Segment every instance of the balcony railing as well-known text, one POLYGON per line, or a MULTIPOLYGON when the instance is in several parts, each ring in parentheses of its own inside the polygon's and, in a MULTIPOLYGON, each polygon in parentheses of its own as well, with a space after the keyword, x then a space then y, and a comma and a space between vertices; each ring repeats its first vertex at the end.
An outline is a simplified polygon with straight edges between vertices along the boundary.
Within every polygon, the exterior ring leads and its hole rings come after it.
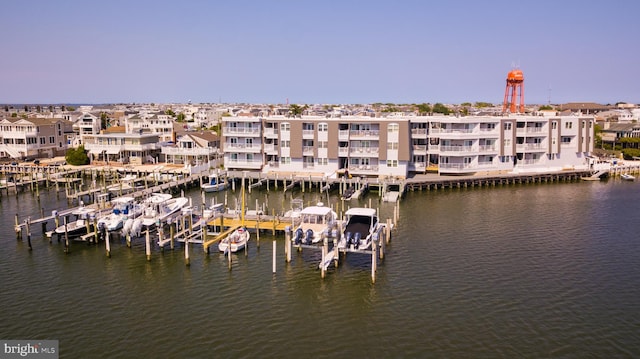
POLYGON ((475 148, 472 146, 452 145, 441 145, 440 147, 440 151, 443 152, 470 152, 475 151, 475 148))
POLYGON ((260 151, 262 147, 261 146, 260 144, 256 144, 236 143, 226 143, 225 145, 225 149, 238 150, 239 150, 260 151))
POLYGON ((379 130, 351 130, 350 129, 349 134, 352 137, 379 137, 379 130))
POLYGON ((224 130, 224 134, 238 134, 255 135, 259 135, 260 133, 260 128, 256 127, 252 127, 248 128, 244 127, 225 127, 224 130))
POLYGON ((350 147, 349 153, 357 155, 358 154, 363 154, 361 155, 369 154, 376 155, 380 152, 378 147, 350 147))
POLYGON ((479 151, 482 152, 489 152, 496 151, 496 146, 494 145, 480 145, 479 147, 479 151))
POLYGON ((339 155, 341 156, 345 156, 349 154, 349 147, 339 147, 338 152, 339 155))

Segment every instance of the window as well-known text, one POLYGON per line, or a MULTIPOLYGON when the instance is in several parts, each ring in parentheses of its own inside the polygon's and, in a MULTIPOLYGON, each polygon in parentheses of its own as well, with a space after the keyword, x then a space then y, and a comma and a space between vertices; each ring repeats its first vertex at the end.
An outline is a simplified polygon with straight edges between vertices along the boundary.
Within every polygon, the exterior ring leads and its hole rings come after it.
POLYGON ((42 145, 44 145, 46 142, 46 138, 44 137, 40 137, 39 139, 39 143, 42 145))
POLYGON ((54 144, 55 142, 55 138, 54 136, 50 136, 49 138, 49 142, 50 144, 54 144))
POLYGON ((399 125, 396 123, 392 123, 388 125, 387 128, 388 133, 399 132, 399 125))
POLYGON ((318 165, 328 165, 328 158, 318 158, 318 165))
POLYGON ((290 131, 290 123, 282 123, 281 122, 280 127, 281 132, 285 131, 288 132, 290 131))
POLYGON ((504 126, 504 130, 511 130, 511 125, 513 124, 509 123, 505 123, 504 126))
POLYGON ((327 132, 328 130, 328 124, 326 123, 319 123, 318 126, 318 132, 327 132))
POLYGON ((554 121, 552 123, 552 129, 555 129, 553 130, 557 129, 557 123, 558 122, 554 121))
POLYGON ((572 127, 572 122, 565 122, 565 129, 571 129, 572 127))
POLYGON ((398 167, 398 160, 387 160, 387 167, 394 167, 394 168, 398 167))
POLYGON ((504 139, 504 146, 510 146, 511 144, 510 139, 504 139))
POLYGON ((279 147, 284 148, 290 148, 290 141, 288 140, 282 140, 281 142, 281 146, 279 147))
POLYGON ((289 157, 281 157, 280 159, 280 163, 283 164, 290 164, 291 162, 291 158, 289 157))
POLYGON ((388 142, 387 145, 387 149, 390 150, 397 150, 398 148, 398 142, 388 142))
POLYGON ((571 137, 565 136, 561 138, 561 140, 562 144, 570 144, 571 142, 571 137))
POLYGON ((328 148, 328 142, 326 141, 318 141, 318 148, 328 148))

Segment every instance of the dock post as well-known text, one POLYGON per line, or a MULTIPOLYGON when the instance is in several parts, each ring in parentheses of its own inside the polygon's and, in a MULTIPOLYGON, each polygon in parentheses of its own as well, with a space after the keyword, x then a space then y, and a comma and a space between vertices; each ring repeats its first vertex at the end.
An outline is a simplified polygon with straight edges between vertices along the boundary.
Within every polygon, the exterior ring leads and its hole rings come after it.
POLYGON ((387 244, 390 242, 391 236, 391 223, 390 219, 387 219, 387 223, 385 229, 386 233, 385 238, 385 240, 387 244))
POLYGON ((260 246, 260 229, 259 225, 260 221, 260 216, 258 213, 256 223, 256 232, 257 244, 257 248, 261 247, 260 246))
POLYGON ((110 233, 107 229, 105 232, 105 241, 106 255, 109 259, 111 257, 110 248, 110 233))
POLYGON ((176 224, 172 222, 174 221, 169 221, 170 239, 170 246, 171 250, 174 250, 174 244, 175 228, 176 224))
POLYGON ((17 239, 17 240, 21 240, 22 238, 22 233, 21 227, 19 221, 18 214, 16 214, 15 217, 15 228, 17 239))
POLYGON ((28 245, 28 247, 31 252, 32 249, 31 239, 30 224, 31 224, 30 217, 29 217, 25 220, 26 232, 27 239, 28 245))
POLYGON ((65 243, 65 247, 64 252, 68 254, 70 251, 69 239, 67 222, 67 218, 65 215, 64 220, 64 229, 65 243))
POLYGON ((272 253, 272 271, 275 275, 276 271, 276 251, 277 247, 276 245, 276 241, 274 238, 272 248, 273 248, 272 253))
MULTIPOLYGON (((97 221, 98 221, 97 217, 93 214, 91 214, 91 216, 93 220, 94 235, 94 239, 96 244, 99 243, 99 230, 97 221)), ((109 232, 108 231, 105 227, 105 232, 109 232)), ((87 230, 89 231, 89 227, 87 230)))
POLYGON ((285 227, 285 259, 288 264, 291 260, 291 228, 292 227, 289 226, 285 227))
POLYGON ((230 272, 232 268, 231 247, 231 239, 227 237, 227 248, 226 253, 228 257, 228 268, 230 272))
POLYGON ((372 241, 372 262, 371 273, 372 283, 375 283, 377 266, 377 255, 376 257, 377 248, 376 241, 372 241))
POLYGON ((186 266, 190 266, 189 248, 189 241, 188 237, 185 237, 185 260, 186 266))
POLYGON ((379 238, 378 236, 379 242, 379 257, 381 260, 384 259, 385 244, 386 238, 381 238, 380 235, 385 236, 386 234, 384 230, 383 229, 382 233, 379 233, 379 238))
POLYGON ((145 238, 145 248, 147 261, 150 261, 151 259, 150 239, 150 233, 148 228, 147 227, 145 238))
POLYGON ((322 254, 321 261, 321 278, 325 278, 326 272, 325 261, 327 256, 328 246, 328 240, 326 236, 323 240, 322 254))

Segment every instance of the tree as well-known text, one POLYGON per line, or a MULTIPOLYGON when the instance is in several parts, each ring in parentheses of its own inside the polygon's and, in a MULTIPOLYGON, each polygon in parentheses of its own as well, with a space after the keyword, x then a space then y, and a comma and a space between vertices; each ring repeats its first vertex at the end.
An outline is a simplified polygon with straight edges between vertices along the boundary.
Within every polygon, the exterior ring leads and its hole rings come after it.
POLYGON ((171 109, 167 109, 165 112, 166 115, 169 115, 173 117, 177 117, 176 116, 175 112, 171 109))
POLYGON ((448 108, 444 105, 440 103, 437 103, 433 105, 433 107, 432 111, 435 113, 440 113, 446 115, 448 115, 450 112, 449 108, 448 108))
POLYGON ((291 104, 289 108, 289 115, 295 117, 300 117, 303 111, 303 108, 296 104, 291 104))
POLYGON ((105 112, 101 112, 100 116, 101 124, 101 129, 106 129, 107 127, 108 116, 105 112))
POLYGON ((5 104, 4 109, 5 112, 9 112, 9 108, 7 104, 6 106, 5 104))
POLYGON ((176 118, 176 122, 185 122, 185 117, 186 117, 184 113, 182 113, 182 112, 178 114, 176 118))
POLYGON ((42 110, 42 107, 39 105, 37 105, 37 111, 39 114, 42 110))
POLYGON ((460 104, 460 106, 465 107, 470 107, 473 105, 469 102, 464 102, 460 104))
POLYGON ((81 145, 77 148, 73 149, 75 148, 68 149, 65 155, 65 159, 68 164, 73 165, 85 165, 90 163, 89 159, 83 145, 81 145))
POLYGON ((538 110, 541 111, 549 110, 553 110, 553 107, 549 105, 542 105, 544 106, 540 106, 538 110))
POLYGON ((486 102, 475 102, 475 107, 477 108, 481 108, 492 107, 493 105, 493 104, 486 102))
POLYGON ((431 113, 432 109, 429 103, 423 103, 416 105, 419 115, 426 115, 430 113, 431 113))

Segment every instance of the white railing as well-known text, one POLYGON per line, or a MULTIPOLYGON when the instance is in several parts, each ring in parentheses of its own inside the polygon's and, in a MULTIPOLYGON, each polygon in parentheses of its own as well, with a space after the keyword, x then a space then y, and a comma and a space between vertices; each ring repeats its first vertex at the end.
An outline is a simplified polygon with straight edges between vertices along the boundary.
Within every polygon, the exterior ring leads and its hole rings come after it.
POLYGON ((379 135, 379 130, 350 130, 348 134, 352 137, 378 137, 379 135))
POLYGON ((303 146, 303 153, 309 153, 313 154, 314 150, 314 146, 303 146))
POLYGON ((475 151, 474 147, 472 146, 452 145, 441 145, 440 147, 440 151, 445 152, 470 152, 475 151))
POLYGON ((474 133, 474 129, 449 129, 435 128, 431 130, 431 133, 436 134, 461 134, 459 133, 465 134, 469 134, 474 133))
POLYGON ((379 152, 379 148, 377 147, 350 147, 349 153, 356 154, 378 154, 379 152))
POLYGON ((483 152, 492 151, 496 151, 496 146, 494 145, 480 145, 479 147, 479 151, 483 152))
POLYGON ((203 148, 199 147, 193 148, 169 147, 161 147, 161 153, 171 155, 212 155, 217 153, 217 149, 213 148, 203 148))
POLYGON ((242 150, 260 151, 262 147, 261 146, 260 144, 256 144, 236 143, 226 143, 225 145, 225 149, 242 150))
POLYGON ((343 156, 348 154, 349 152, 349 147, 339 147, 338 152, 339 155, 343 155, 343 156))
POLYGON ((247 128, 243 127, 225 127, 224 130, 224 134, 250 134, 259 135, 260 133, 260 128, 258 127, 251 127, 247 128))
POLYGON ((420 145, 414 144, 413 147, 414 151, 426 151, 427 149, 427 145, 420 145))
POLYGON ((313 137, 314 133, 314 130, 303 130, 302 133, 303 136, 306 137, 313 137))
POLYGON ((424 128, 415 128, 411 129, 411 134, 418 135, 425 135, 427 134, 427 130, 424 128))
POLYGON ((457 170, 464 169, 471 169, 476 168, 476 166, 472 164, 456 163, 441 163, 438 165, 440 169, 459 169, 457 170))

